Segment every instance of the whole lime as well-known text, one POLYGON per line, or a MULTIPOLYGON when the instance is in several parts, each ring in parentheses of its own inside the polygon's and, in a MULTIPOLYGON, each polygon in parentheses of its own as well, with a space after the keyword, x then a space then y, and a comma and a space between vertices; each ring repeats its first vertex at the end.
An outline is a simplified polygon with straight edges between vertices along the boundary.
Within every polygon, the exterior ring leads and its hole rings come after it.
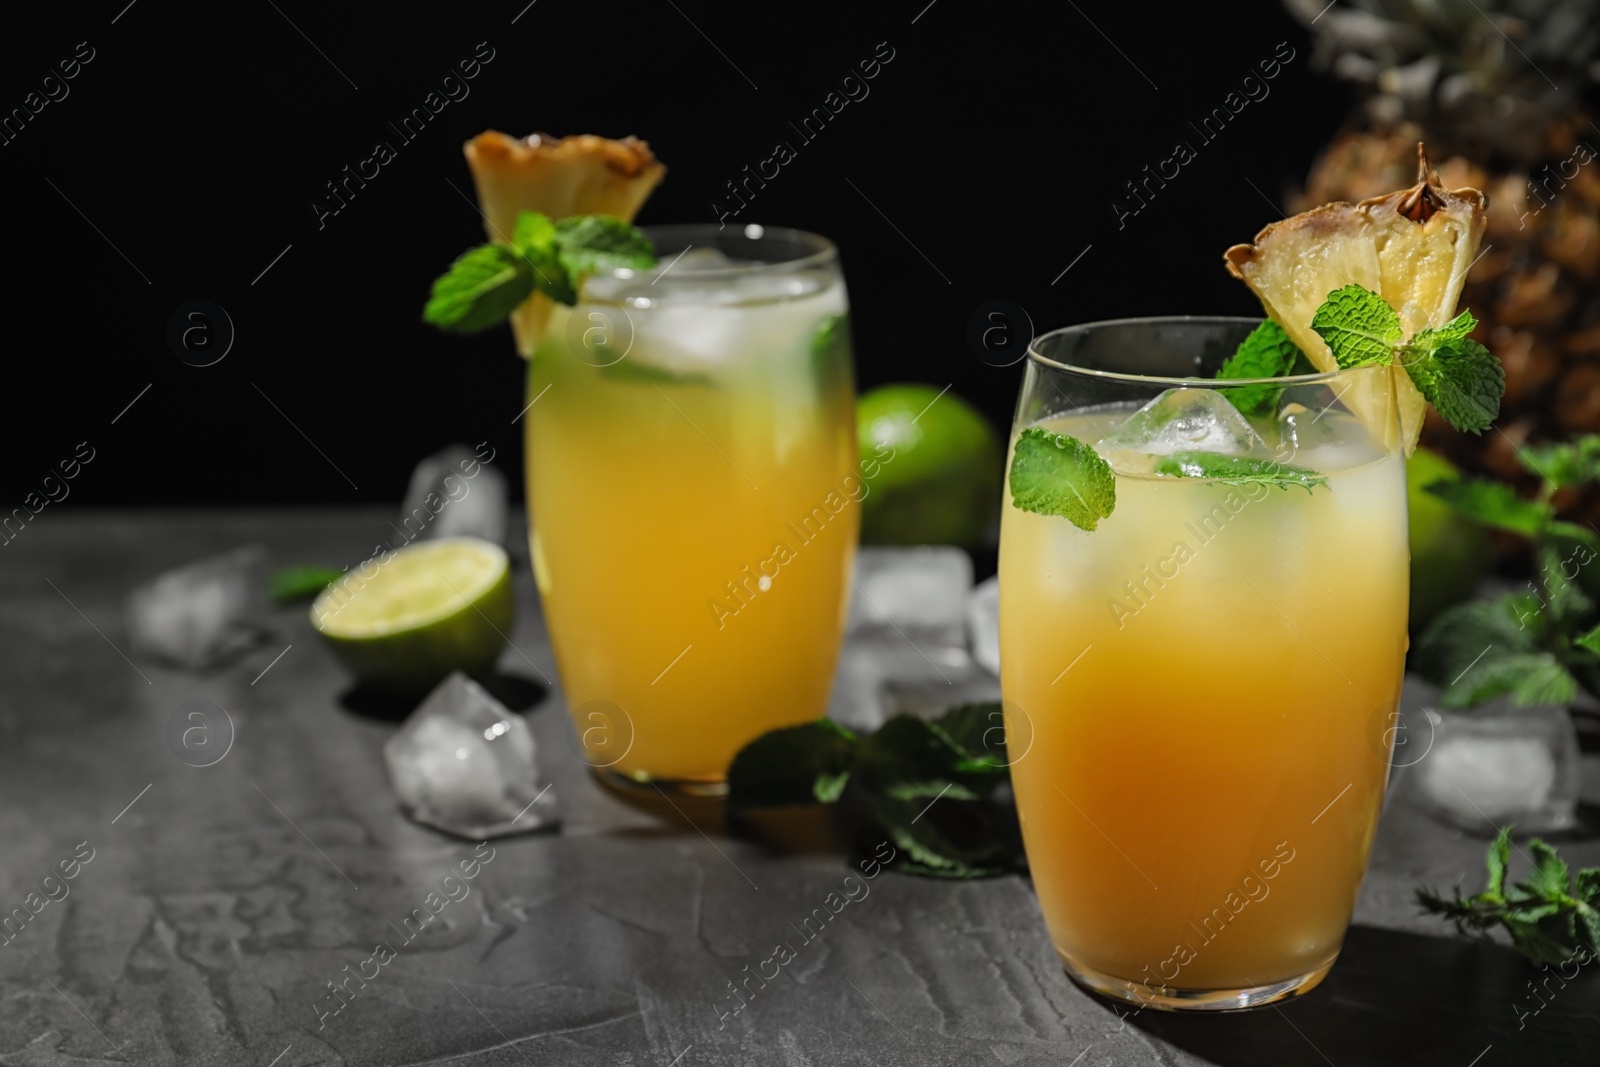
POLYGON ((1443 501, 1423 489, 1432 482, 1458 477, 1458 471, 1447 459, 1425 448, 1418 448, 1407 462, 1407 488, 1410 529, 1411 574, 1410 625, 1414 634, 1444 608, 1470 597, 1492 561, 1492 548, 1486 531, 1461 515, 1443 501))
POLYGON ((863 501, 861 541, 870 544, 952 544, 975 547, 993 542, 999 512, 1003 455, 1000 441, 993 427, 973 406, 951 392, 926 384, 891 384, 871 390, 858 400, 858 437, 867 494, 863 501))

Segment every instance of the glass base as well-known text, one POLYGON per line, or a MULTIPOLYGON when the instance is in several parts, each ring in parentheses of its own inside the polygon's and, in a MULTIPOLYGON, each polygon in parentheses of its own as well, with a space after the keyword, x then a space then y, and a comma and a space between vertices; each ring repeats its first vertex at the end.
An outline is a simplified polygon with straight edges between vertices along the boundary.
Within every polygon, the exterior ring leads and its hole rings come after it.
POLYGON ((656 778, 641 774, 637 777, 623 774, 608 768, 591 768, 592 775, 605 786, 630 794, 653 796, 664 794, 669 797, 710 798, 720 798, 728 793, 726 780, 684 780, 656 778))
POLYGON ((1264 985, 1240 988, 1206 989, 1181 989, 1164 986, 1151 986, 1145 983, 1111 976, 1080 965, 1059 953, 1068 976, 1085 989, 1105 997, 1144 1008, 1166 1011, 1230 1012, 1251 1010, 1303 995, 1321 983, 1335 962, 1336 956, 1314 970, 1292 978, 1264 985))

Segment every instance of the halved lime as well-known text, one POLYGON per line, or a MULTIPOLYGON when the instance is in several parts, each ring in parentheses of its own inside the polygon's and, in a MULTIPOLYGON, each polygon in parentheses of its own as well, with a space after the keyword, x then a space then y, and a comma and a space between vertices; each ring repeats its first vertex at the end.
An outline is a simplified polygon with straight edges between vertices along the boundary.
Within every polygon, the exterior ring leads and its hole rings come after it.
POLYGON ((474 675, 491 669, 505 645, 515 618, 507 553, 497 545, 473 538, 447 538, 423 542, 369 560, 326 588, 311 605, 311 623, 343 665, 365 685, 400 695, 421 695, 455 669, 474 675))

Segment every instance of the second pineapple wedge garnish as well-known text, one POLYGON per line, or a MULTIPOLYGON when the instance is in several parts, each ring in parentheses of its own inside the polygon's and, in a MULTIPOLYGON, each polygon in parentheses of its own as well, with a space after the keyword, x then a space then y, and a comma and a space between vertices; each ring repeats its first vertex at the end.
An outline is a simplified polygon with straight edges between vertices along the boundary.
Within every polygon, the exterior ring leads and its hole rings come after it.
MULTIPOLYGON (((632 137, 614 140, 588 134, 557 138, 538 133, 519 140, 497 131, 485 131, 467 142, 464 149, 485 219, 485 233, 491 242, 511 243, 518 216, 525 211, 542 214, 554 222, 574 216, 608 215, 629 223, 664 176, 666 168, 653 155, 647 143, 632 137)), ((537 291, 512 314, 511 320, 520 354, 528 358, 536 347, 551 309, 550 298, 537 291)))
MULTIPOLYGON (((1270 317, 1278 323, 1320 371, 1339 369, 1333 353, 1311 323, 1330 292, 1354 284, 1379 295, 1397 314, 1406 339, 1425 329, 1444 327, 1452 319, 1465 277, 1476 255, 1486 220, 1485 197, 1476 189, 1445 190, 1419 147, 1419 174, 1416 186, 1355 204, 1333 203, 1265 227, 1252 244, 1232 246, 1225 255, 1227 268, 1257 295, 1270 317)), ((1398 433, 1408 455, 1415 447, 1428 404, 1399 362, 1389 370, 1390 388, 1382 388, 1379 375, 1370 375, 1359 392, 1353 387, 1342 401, 1363 420, 1379 441, 1390 444, 1397 425, 1389 404, 1398 406, 1398 433)))

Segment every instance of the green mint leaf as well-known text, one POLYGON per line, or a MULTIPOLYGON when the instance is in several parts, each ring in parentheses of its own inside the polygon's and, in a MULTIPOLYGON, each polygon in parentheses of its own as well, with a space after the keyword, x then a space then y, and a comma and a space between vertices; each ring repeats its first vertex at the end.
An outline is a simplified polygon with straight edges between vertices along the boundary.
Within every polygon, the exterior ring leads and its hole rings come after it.
POLYGON ((875 798, 874 813, 899 852, 893 867, 905 873, 950 879, 965 879, 997 876, 1015 869, 1022 857, 1014 820, 988 803, 956 800, 948 794, 932 802, 921 798, 901 799, 884 796, 875 798))
POLYGON ((728 804, 732 810, 828 803, 837 800, 849 776, 860 743, 854 734, 825 719, 812 723, 771 731, 758 737, 739 751, 728 770, 728 804))
POLYGON ((1171 477, 1199 478, 1234 486, 1264 484, 1286 490, 1291 486, 1298 486, 1310 492, 1313 488, 1327 485, 1327 478, 1310 469, 1263 459, 1239 457, 1207 452, 1178 452, 1159 458, 1154 467, 1155 474, 1171 477))
POLYGON ((574 287, 588 274, 624 269, 644 270, 656 265, 656 257, 650 240, 642 231, 616 217, 603 215, 589 215, 563 219, 555 224, 555 242, 557 257, 574 287))
POLYGON ((1524 445, 1518 449, 1518 458, 1526 469, 1542 478, 1555 488, 1566 488, 1600 480, 1600 435, 1585 435, 1567 443, 1550 443, 1539 445, 1524 445))
POLYGON ((1505 388, 1504 369, 1499 360, 1479 343, 1459 338, 1446 340, 1434 347, 1423 347, 1424 336, 1432 332, 1424 329, 1405 351, 1402 364, 1413 383, 1429 403, 1457 430, 1478 434, 1489 428, 1497 417, 1505 388))
POLYGON ((423 313, 423 320, 446 331, 462 333, 480 332, 502 323, 533 292, 534 278, 531 264, 510 247, 498 244, 485 244, 469 250, 454 262, 445 274, 436 279, 423 313))
POLYGON ((1596 627, 1574 639, 1574 643, 1583 648, 1600 655, 1600 625, 1596 627))
POLYGON ((324 589, 343 575, 344 571, 313 565, 298 565, 280 569, 271 576, 269 586, 270 595, 274 602, 282 604, 313 599, 324 589))
POLYGON ((1528 851, 1535 866, 1525 885, 1531 891, 1544 899, 1557 901, 1567 895, 1570 888, 1570 872, 1567 864, 1550 845, 1536 837, 1528 842, 1528 851))
POLYGON ((1037 427, 1029 427, 1017 438, 1010 473, 1010 488, 1013 505, 1023 511, 1066 518, 1082 530, 1095 531, 1099 520, 1111 516, 1115 506, 1115 476, 1109 464, 1084 442, 1037 427))
POLYGON ((1580 623, 1590 618, 1595 608, 1595 601, 1575 579, 1582 571, 1577 564, 1580 557, 1570 553, 1565 545, 1553 539, 1541 539, 1536 550, 1540 583, 1544 591, 1546 604, 1556 620, 1561 623, 1580 623))
POLYGON ((1498 897, 1504 895, 1506 874, 1508 868, 1512 839, 1513 827, 1505 826, 1500 828, 1494 841, 1490 846, 1486 855, 1486 862, 1488 881, 1484 892, 1498 897))
MULTIPOLYGON (((1274 378, 1289 375, 1303 355, 1281 326, 1269 319, 1264 321, 1247 336, 1236 351, 1222 366, 1216 375, 1218 379, 1274 378)), ((1284 389, 1280 386, 1256 385, 1225 389, 1222 394, 1245 416, 1271 416, 1284 389)))
POLYGON ((1458 478, 1431 482, 1423 490, 1444 501, 1466 516, 1483 525, 1532 537, 1539 535, 1554 515, 1554 509, 1549 503, 1528 500, 1518 495, 1513 487, 1507 484, 1478 479, 1458 478))
POLYGON ((891 719, 863 743, 856 768, 867 788, 876 795, 902 800, 921 798, 946 797, 957 800, 975 800, 986 794, 997 782, 987 767, 979 766, 944 732, 923 719, 903 714, 891 719))
POLYGON ((965 755, 962 770, 974 773, 995 773, 1006 776, 1009 763, 1006 749, 1003 707, 998 701, 957 706, 949 709, 930 723, 934 729, 943 733, 952 745, 965 755))
POLYGON ((522 212, 517 216, 512 236, 512 244, 529 262, 534 271, 535 287, 554 301, 570 306, 576 303, 576 294, 573 281, 558 258, 557 227, 546 215, 534 212, 522 212))
POLYGON ((1497 649, 1491 650, 1454 680, 1446 683, 1440 694, 1443 706, 1454 709, 1470 708, 1496 697, 1509 694, 1514 704, 1521 706, 1551 705, 1564 706, 1571 703, 1577 692, 1577 680, 1551 652, 1503 654, 1497 649))
POLYGON ((1402 339, 1403 327, 1396 313, 1381 296, 1353 283, 1332 291, 1315 313, 1311 325, 1328 345, 1339 367, 1347 369, 1374 363, 1388 364, 1393 361, 1394 351, 1402 339))
POLYGON ((824 395, 853 395, 852 349, 850 317, 848 311, 827 315, 813 332, 810 344, 810 355, 813 377, 824 395))
POLYGON ((1411 340, 1410 345, 1430 351, 1443 343, 1464 340, 1478 324, 1476 319, 1467 311, 1463 311, 1454 319, 1442 327, 1421 329, 1411 340))
POLYGON ((1503 654, 1535 652, 1537 648, 1533 632, 1524 626, 1523 620, 1537 611, 1537 602, 1524 606, 1517 597, 1508 596, 1497 599, 1469 601, 1444 610, 1428 626, 1417 640, 1413 666, 1423 678, 1439 686, 1445 686, 1497 649, 1503 654))

